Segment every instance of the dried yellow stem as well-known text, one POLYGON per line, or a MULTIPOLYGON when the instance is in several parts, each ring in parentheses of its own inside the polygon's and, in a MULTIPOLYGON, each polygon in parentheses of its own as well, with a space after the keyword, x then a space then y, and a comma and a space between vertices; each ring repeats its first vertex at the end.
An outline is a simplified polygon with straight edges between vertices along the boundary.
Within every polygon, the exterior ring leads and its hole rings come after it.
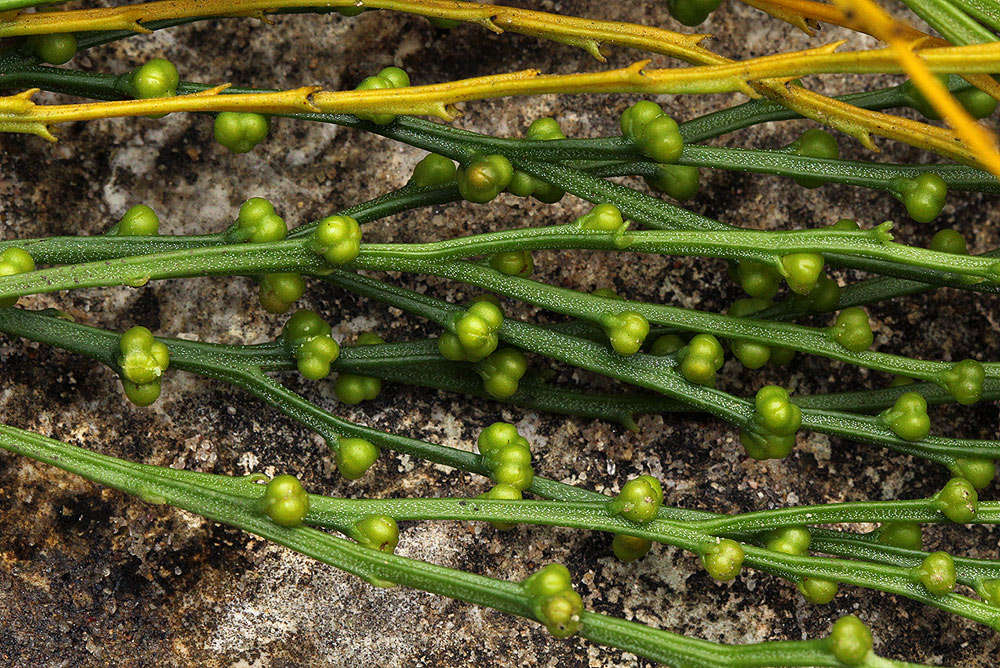
POLYGON ((510 31, 582 47, 603 62, 598 46, 604 42, 662 53, 692 62, 708 51, 696 46, 708 35, 679 33, 665 29, 618 22, 587 19, 496 5, 450 0, 161 0, 124 6, 50 13, 21 14, 8 21, 0 21, 0 37, 36 34, 109 30, 147 31, 143 23, 157 20, 221 16, 260 16, 280 10, 304 7, 359 7, 399 11, 429 17, 476 23, 496 32, 510 31))
MULTIPOLYGON (((658 28, 626 23, 585 19, 507 7, 453 0, 235 0, 161 0, 153 2, 108 8, 19 15, 8 21, 0 21, 0 37, 23 35, 113 29, 144 31, 142 21, 217 16, 260 16, 281 9, 300 7, 363 7, 393 10, 433 17, 477 23, 497 32, 507 30, 579 46, 603 60, 599 50, 601 43, 625 46, 678 58, 697 65, 742 65, 699 46, 705 35, 690 35, 658 28)), ((841 103, 798 86, 788 86, 786 80, 805 72, 799 68, 772 69, 774 79, 739 84, 741 91, 754 97, 762 94, 805 116, 849 134, 873 150, 877 150, 869 135, 876 134, 933 150, 962 162, 975 163, 975 156, 949 132, 936 127, 841 103)), ((762 61, 751 77, 763 76, 768 65, 762 61)), ((740 70, 726 70, 727 76, 741 78, 740 70)), ((943 71, 963 71, 961 67, 948 64, 943 71)), ((818 67, 820 60, 814 60, 811 66, 818 67)), ((735 85, 734 78, 723 83, 735 85)))
MULTIPOLYGON (((836 25, 870 35, 866 26, 856 21, 849 20, 838 7, 825 3, 808 0, 741 0, 746 4, 793 24, 797 27, 802 27, 794 18, 836 25)), ((913 41, 923 38, 928 38, 937 42, 936 46, 943 46, 949 43, 933 37, 907 24, 899 22, 900 29, 913 41)), ((807 33, 812 34, 810 30, 803 28, 807 33)))
MULTIPOLYGON (((822 22, 847 28, 869 34, 865 26, 854 20, 848 20, 840 9, 835 6, 810 0, 741 0, 745 3, 800 28, 809 34, 813 34, 808 21, 822 22)), ((915 43, 914 48, 946 47, 952 45, 947 40, 932 36, 902 22, 897 22, 901 35, 915 43)), ((1000 101, 1000 83, 988 74, 975 74, 967 73, 963 77, 969 82, 1000 101)))
MULTIPOLYGON (((686 94, 733 92, 743 89, 747 81, 799 76, 820 71, 902 71, 895 55, 889 50, 837 54, 829 53, 840 45, 835 43, 817 49, 709 66, 644 70, 649 61, 641 61, 628 67, 600 72, 559 75, 543 75, 531 70, 407 88, 355 91, 323 91, 313 86, 275 93, 219 95, 227 86, 221 86, 199 94, 154 99, 39 106, 20 98, 0 98, 0 130, 4 122, 52 124, 101 118, 185 112, 257 111, 263 113, 290 113, 300 111, 336 113, 431 115, 447 119, 454 117, 451 108, 459 102, 520 95, 604 93, 686 94)), ((963 60, 964 67, 1000 68, 1000 49, 989 50, 977 44, 977 57, 963 60)), ((831 114, 849 114, 852 106, 827 107, 823 96, 808 98, 815 109, 829 109, 831 114)), ((789 97, 809 95, 802 88, 778 85, 773 94, 789 97)), ((925 51, 929 61, 936 64, 938 52, 944 52, 944 60, 951 63, 951 53, 968 47, 925 51)))
MULTIPOLYGON (((888 44, 903 68, 931 104, 954 129, 958 136, 972 152, 980 164, 996 176, 1000 176, 1000 153, 997 149, 996 137, 984 127, 975 121, 934 75, 926 56, 929 51, 921 51, 919 57, 914 51, 914 44, 900 28, 900 24, 871 0, 834 0, 848 18, 865 24, 874 36, 888 44)), ((995 51, 1000 43, 977 45, 983 50, 995 51)), ((936 50, 954 53, 963 47, 936 50)))
POLYGON ((797 86, 783 87, 768 88, 767 94, 769 98, 821 123, 838 129, 856 138, 871 150, 878 150, 870 138, 871 134, 903 142, 921 148, 927 149, 964 163, 977 164, 975 158, 958 140, 954 133, 947 129, 880 112, 863 109, 797 86))
POLYGON ((781 5, 765 0, 742 0, 743 3, 754 8, 766 13, 775 18, 790 24, 810 36, 815 34, 816 19, 808 17, 801 13, 796 11, 787 9, 781 5))

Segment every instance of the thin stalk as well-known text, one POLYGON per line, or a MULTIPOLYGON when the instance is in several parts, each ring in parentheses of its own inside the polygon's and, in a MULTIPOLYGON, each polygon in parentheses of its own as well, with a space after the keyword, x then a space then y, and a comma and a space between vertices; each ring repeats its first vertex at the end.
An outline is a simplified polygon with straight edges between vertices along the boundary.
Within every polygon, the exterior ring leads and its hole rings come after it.
POLYGON ((31 7, 35 7, 60 3, 67 1, 65 0, 0 0, 0 13, 9 12, 31 7))
POLYGON ((960 8, 970 15, 975 17, 982 23, 996 31, 1000 31, 1000 11, 995 4, 987 0, 950 0, 951 4, 960 8))
MULTIPOLYGON (((0 252, 11 247, 20 248, 30 253, 38 265, 77 264, 180 251, 192 251, 203 248, 228 244, 224 233, 203 235, 162 235, 142 237, 103 235, 85 237, 74 236, 0 240, 0 252)), ((456 186, 421 187, 410 184, 336 213, 354 217, 361 225, 402 212, 421 207, 438 205, 459 199, 456 186)), ((288 239, 298 239, 307 236, 315 224, 305 224, 289 230, 288 239)))
MULTIPOLYGON (((119 258, 125 256, 161 252, 224 242, 220 235, 207 235, 202 237, 174 237, 164 236, 140 238, 132 237, 57 237, 40 239, 0 241, 0 251, 13 246, 26 248, 40 264, 76 263, 119 258)), ((409 185, 340 212, 355 217, 361 224, 417 206, 433 205, 452 201, 458 198, 457 190, 452 186, 423 189, 409 185)), ((843 288, 837 308, 861 305, 922 292, 930 288, 928 284, 905 279, 891 278, 876 278, 850 285, 843 288)), ((790 319, 808 312, 791 299, 758 313, 758 319, 790 319)), ((314 224, 304 224, 292 230, 288 238, 297 238, 309 235, 314 224)), ((983 257, 1000 257, 1000 250, 983 254, 983 257)))
POLYGON ((645 253, 730 259, 761 258, 767 260, 769 256, 805 252, 825 253, 832 252, 902 264, 911 269, 918 267, 935 270, 962 277, 962 284, 984 281, 1000 282, 1000 262, 991 258, 938 252, 891 242, 886 226, 866 231, 805 230, 788 232, 733 229, 724 231, 617 231, 609 233, 589 231, 573 224, 545 227, 512 229, 422 244, 362 244, 362 263, 376 264, 380 261, 417 260, 431 262, 480 256, 515 250, 580 249, 645 253))
MULTIPOLYGON (((900 178, 914 178, 926 173, 936 174, 945 182, 950 190, 971 191, 995 194, 1000 193, 1000 181, 986 171, 963 165, 938 164, 928 165, 902 165, 833 159, 811 158, 780 150, 760 150, 706 146, 687 144, 678 160, 678 164, 753 173, 762 173, 793 177, 818 177, 829 183, 838 183, 887 191, 897 193, 893 181, 900 178)), ((621 170, 627 172, 630 167, 638 172, 638 165, 625 163, 621 170)))
MULTIPOLYGON (((628 357, 618 356, 606 346, 506 318, 499 332, 500 338, 513 345, 581 368, 617 378, 625 382, 664 394, 736 425, 746 425, 754 411, 751 403, 721 391, 689 383, 677 372, 675 360, 639 354, 628 357)), ((917 442, 901 440, 878 419, 829 411, 809 409, 802 411, 802 427, 859 441, 880 444, 903 453, 926 458, 953 469, 958 457, 1000 458, 1000 441, 957 439, 931 436, 917 442)), ((332 284, 392 305, 447 328, 461 309, 430 297, 339 269, 325 279, 332 284)))
MULTIPOLYGON (((594 203, 610 202, 618 206, 627 217, 641 225, 655 229, 691 229, 720 230, 733 229, 727 225, 625 187, 589 175, 571 167, 526 158, 523 153, 511 153, 505 150, 501 140, 414 118, 401 117, 389 125, 375 125, 347 115, 305 113, 293 115, 297 118, 360 128, 427 150, 439 153, 465 163, 486 147, 504 154, 519 168, 564 190, 594 203)), ((988 283, 964 284, 957 277, 926 269, 916 269, 894 265, 870 258, 860 258, 829 253, 825 257, 832 264, 932 283, 948 283, 966 289, 993 292, 1000 291, 1000 287, 988 283)), ((73 87, 86 87, 103 91, 106 97, 116 98, 120 94, 113 78, 108 75, 84 75, 75 72, 66 91, 73 87)), ((191 93, 208 91, 210 87, 199 84, 182 84, 178 90, 191 93)), ((229 89, 233 93, 266 92, 256 89, 229 89)), ((615 151, 620 150, 620 141, 609 140, 615 151)), ((532 142, 539 144, 558 144, 565 139, 551 142, 532 142)), ((604 140, 582 140, 598 143, 604 140)))
MULTIPOLYGON (((408 342, 358 346, 341 346, 341 354, 333 365, 335 370, 370 376, 401 384, 423 386, 492 399, 482 388, 482 381, 471 363, 446 361, 440 357, 436 338, 408 342), (420 374, 414 374, 414 368, 419 368, 420 374)), ((508 400, 514 404, 549 412, 601 419, 608 421, 633 423, 632 416, 670 412, 690 412, 692 408, 657 395, 622 392, 608 394, 579 391, 549 383, 529 373, 519 382, 519 391, 508 400)), ((954 399, 943 387, 929 383, 915 383, 908 385, 877 389, 790 397, 792 402, 803 408, 848 412, 871 412, 890 407, 904 392, 918 392, 931 404, 953 403, 954 399)), ((1000 399, 1000 379, 988 379, 984 384, 983 401, 1000 399)), ((289 370, 295 366, 286 355, 267 367, 262 355, 261 365, 266 371, 289 370)))
MULTIPOLYGON (((582 502, 522 500, 493 500, 478 498, 448 498, 336 499, 314 496, 310 500, 310 509, 305 521, 323 527, 344 530, 369 514, 387 515, 399 521, 439 521, 443 520, 520 523, 601 531, 635 536, 666 544, 687 543, 694 537, 702 539, 704 546, 713 543, 712 539, 727 535, 754 535, 777 528, 832 523, 876 523, 903 521, 922 523, 948 523, 948 519, 934 507, 932 499, 897 501, 869 501, 792 507, 717 517, 712 519, 683 521, 654 519, 640 525, 614 514, 606 502, 582 502)), ((979 504, 974 524, 1000 524, 1000 502, 979 504)), ((698 552, 701 547, 695 546, 692 551, 698 552)))
MULTIPOLYGON (((772 321, 727 316, 662 305, 622 300, 613 300, 503 274, 485 266, 446 258, 512 249, 578 247, 644 251, 658 249, 701 254, 710 252, 734 258, 756 255, 758 248, 779 249, 781 253, 821 249, 825 238, 840 250, 857 243, 865 254, 891 256, 884 251, 890 244, 867 240, 867 233, 819 231, 784 233, 749 231, 720 233, 700 232, 637 232, 624 234, 584 232, 573 226, 506 231, 429 244, 364 244, 352 267, 429 274, 463 282, 599 325, 611 314, 638 312, 652 323, 765 344, 780 340, 785 347, 911 378, 941 382, 941 375, 951 369, 948 363, 918 360, 873 351, 851 352, 835 341, 828 330, 772 321), (794 240, 815 240, 797 245, 794 240)), ((306 237, 264 244, 213 245, 159 254, 124 257, 0 277, 0 298, 100 286, 141 286, 151 280, 204 276, 252 275, 282 272, 293 272, 323 276, 333 270, 310 247, 306 237)), ((942 253, 892 244, 891 253, 956 267, 986 265, 986 274, 993 270, 994 260, 942 253)), ((990 378, 1000 378, 1000 363, 985 363, 984 368, 990 378)))
POLYGON ((992 42, 997 41, 997 37, 953 3, 947 0, 903 0, 904 4, 952 43, 958 45, 963 45, 992 42))
MULTIPOLYGON (((360 577, 381 579, 532 619, 530 601, 524 589, 517 583, 493 579, 367 548, 309 527, 284 528, 273 523, 255 507, 265 488, 254 479, 201 474, 182 476, 183 472, 127 462, 0 424, 0 448, 45 463, 155 503, 165 503, 247 531, 360 577)), ((735 648, 690 638, 590 612, 584 614, 580 636, 676 666, 713 666, 726 667, 839 665, 825 640, 769 642, 735 648)), ((873 667, 909 665, 869 655, 861 665, 873 667)))
MULTIPOLYGON (((358 268, 391 271, 401 271, 433 275, 477 286, 486 290, 599 325, 610 315, 634 312, 644 316, 649 322, 682 330, 713 334, 722 338, 744 340, 767 345, 780 341, 781 346, 889 373, 938 382, 951 365, 947 363, 913 359, 875 351, 852 352, 843 347, 832 337, 830 330, 774 321, 736 317, 656 304, 619 299, 610 299, 514 276, 505 275, 484 265, 461 261, 425 262, 421 260, 395 257, 379 259, 361 255, 352 265, 358 268)), ((987 375, 992 378, 1000 378, 1000 363, 986 363, 987 375)), ((0 295, 6 294, 3 279, 0 279, 0 295)))
MULTIPOLYGON (((335 417, 263 374, 262 369, 280 370, 290 366, 288 353, 277 343, 254 346, 228 346, 175 339, 161 339, 170 351, 172 367, 230 383, 251 393, 283 413, 320 434, 336 450, 340 436, 364 438, 381 447, 481 475, 488 475, 483 463, 477 454, 367 428, 335 417)), ((70 322, 44 313, 6 309, 0 311, 0 330, 86 355, 115 369, 118 334, 70 322)), ((816 528, 814 545, 817 551, 857 558, 862 554, 869 560, 896 566, 905 566, 922 553, 908 551, 902 555, 861 536, 816 528)), ((535 475, 529 491, 543 497, 567 502, 606 505, 611 497, 535 475)), ((731 517, 681 508, 661 507, 658 517, 670 526, 688 523, 724 522, 731 517)), ((959 576, 961 581, 971 586, 1000 572, 1000 562, 959 559, 959 576)), ((754 537, 745 531, 729 532, 723 527, 718 534, 745 541, 754 537)), ((785 520, 808 523, 801 513, 785 520)), ((176 476, 195 476, 204 475, 177 471, 176 476)), ((898 513, 891 509, 886 517, 898 518, 898 513)), ((992 505, 988 505, 987 519, 993 517, 992 505)), ((866 514, 867 521, 876 516, 866 514)))

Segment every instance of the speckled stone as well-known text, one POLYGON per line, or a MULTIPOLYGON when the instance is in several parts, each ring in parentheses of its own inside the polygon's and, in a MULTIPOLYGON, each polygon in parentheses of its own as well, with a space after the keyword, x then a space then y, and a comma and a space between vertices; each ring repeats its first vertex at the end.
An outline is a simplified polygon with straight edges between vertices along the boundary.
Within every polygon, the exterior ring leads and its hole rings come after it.
MULTIPOLYGON (((649 662, 578 640, 555 641, 537 624, 421 592, 379 588, 232 529, 113 492, 43 465, 4 454, 0 456, 0 664, 16 666, 184 665, 227 666, 645 666, 649 662)), ((269 140, 247 155, 232 156, 211 140, 211 121, 201 116, 158 119, 112 120, 60 127, 58 145, 19 135, 0 137, 0 238, 101 233, 132 203, 148 203, 160 213, 167 234, 220 231, 249 196, 267 196, 294 225, 403 185, 420 151, 334 126, 275 120, 269 140)), ((377 401, 355 408, 336 405, 328 383, 306 384, 290 376, 288 384, 347 419, 469 450, 479 429, 498 419, 513 421, 532 439, 540 474, 612 493, 629 477, 644 472, 661 477, 669 504, 726 512, 835 501, 916 497, 930 494, 946 481, 946 472, 905 456, 816 434, 804 434, 787 461, 759 463, 745 458, 730 427, 703 417, 643 416, 639 434, 602 422, 543 415, 494 403, 388 385, 377 401)), ((588 608, 707 639, 737 643, 822 636, 836 617, 855 612, 874 627, 877 651, 902 659, 983 668, 997 665, 998 635, 980 626, 908 600, 848 587, 827 607, 811 607, 785 581, 751 570, 729 585, 712 582, 691 555, 662 545, 632 566, 615 562, 607 535, 527 526, 502 534, 484 524, 405 524, 398 553, 501 578, 519 579, 551 560, 567 563, 588 608)), ((388 453, 361 482, 340 480, 321 440, 243 393, 184 373, 168 374, 161 401, 145 410, 124 403, 115 375, 89 359, 0 336, 0 416, 4 422, 132 460, 226 474, 293 472, 313 491, 346 496, 463 496, 486 490, 483 479, 388 453)), ((344 89, 387 64, 404 66, 418 84, 537 66, 548 73, 598 69, 600 65, 572 48, 465 26, 449 32, 436 30, 421 18, 372 11, 357 18, 286 16, 269 25, 248 19, 203 22, 95 49, 73 61, 81 69, 123 72, 152 56, 169 56, 187 79, 287 87, 306 83, 344 89)), ((933 227, 913 224, 896 201, 880 193, 836 185, 808 191, 776 177, 707 172, 692 209, 749 228, 801 228, 853 217, 870 224, 893 218, 899 240, 924 245, 938 226, 955 226, 978 252, 998 246, 997 208, 984 196, 955 193, 933 227)), ((278 333, 283 318, 262 313, 248 279, 163 281, 138 289, 97 289, 25 299, 26 307, 59 306, 84 323, 119 329, 140 323, 160 334, 225 342, 260 342, 278 333)), ((618 254, 539 252, 535 262, 544 281, 588 290, 608 286, 630 297, 719 311, 737 294, 720 262, 618 254)), ((997 297, 943 290, 874 307, 878 349, 933 359, 1000 359, 997 297)), ((587 209, 576 197, 547 207, 506 195, 490 206, 457 205, 408 213, 370 225, 366 238, 404 241, 427 240, 513 226, 561 223, 587 209)), ((570 136, 612 135, 628 96, 542 97, 468 104, 458 126, 517 136, 539 115, 556 115, 570 136)), ((833 28, 812 39, 733 1, 699 29, 719 35, 709 45, 730 56, 747 57, 818 44, 844 35, 833 28)), ((749 373, 730 360, 723 371, 724 388, 743 394, 774 381, 801 393, 881 386, 884 375, 799 356, 791 368, 749 373)), ((311 285, 304 303, 329 315, 341 340, 373 328, 392 341, 432 333, 426 324, 365 300, 311 285)), ((623 19, 676 28, 661 2, 611 4, 594 0, 544 1, 525 6, 592 17, 623 19)), ((935 425, 947 433, 996 439, 999 406, 935 409, 935 425)), ((996 559, 997 532, 950 527, 931 530, 929 547, 996 559)), ((721 145, 779 147, 811 124, 792 122, 752 128, 720 139, 721 145)), ((887 142, 877 157, 841 135, 845 157, 925 162, 926 154, 887 142)), ((736 101, 733 95, 660 100, 682 120, 736 101)), ((825 93, 884 85, 889 79, 831 76, 807 81, 825 93)), ((402 284, 454 300, 471 292, 423 277, 404 277, 402 284)), ((609 66, 621 66, 640 56, 625 49, 610 49, 609 66)), ((586 375, 564 370, 564 377, 592 383, 586 375)))

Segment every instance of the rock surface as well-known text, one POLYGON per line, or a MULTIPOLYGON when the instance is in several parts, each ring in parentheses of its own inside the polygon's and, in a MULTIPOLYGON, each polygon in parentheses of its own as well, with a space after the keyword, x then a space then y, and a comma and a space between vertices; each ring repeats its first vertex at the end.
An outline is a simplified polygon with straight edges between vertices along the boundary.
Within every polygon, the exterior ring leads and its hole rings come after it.
MULTIPOLYGON (((420 592, 380 589, 237 531, 98 487, 47 466, 4 454, 0 456, 0 665, 138 665, 626 666, 648 662, 578 640, 555 641, 537 624, 420 592)), ((247 155, 231 155, 212 141, 209 118, 181 116, 63 125, 58 145, 23 136, 0 136, 0 238, 101 233, 133 203, 147 203, 160 213, 165 233, 215 232, 230 223, 241 200, 267 196, 294 225, 403 185, 420 151, 339 127, 275 119, 270 139, 247 155)), ((935 492, 947 475, 932 465, 876 448, 806 433, 786 461, 761 463, 746 459, 731 428, 704 417, 646 416, 635 434, 612 424, 544 415, 498 404, 391 385, 376 401, 356 408, 338 406, 327 383, 308 385, 288 376, 287 382, 326 408, 358 422, 469 450, 479 429, 498 419, 516 422, 532 441, 539 473, 608 493, 639 472, 661 477, 669 504, 727 512, 836 501, 918 497, 935 492)), ((738 643, 821 636, 837 616, 855 612, 874 628, 877 650, 894 658, 972 667, 995 666, 999 639, 991 630, 905 599, 846 587, 830 606, 812 607, 788 583, 752 570, 726 586, 711 581, 690 554, 662 546, 632 566, 614 560, 605 534, 528 527, 501 534, 484 524, 404 525, 399 554, 514 580, 555 559, 568 564, 588 608, 708 639, 738 643)), ((387 453, 362 482, 339 479, 321 440, 241 392, 181 372, 168 375, 161 401, 147 410, 125 404, 115 375, 92 361, 42 346, 0 336, 0 416, 4 422, 144 463, 229 474, 294 472, 311 491, 350 496, 465 496, 486 490, 483 479, 387 453)), ((407 68, 417 84, 532 67, 551 73, 599 69, 583 52, 517 35, 494 35, 472 25, 440 32, 418 17, 372 11, 357 18, 284 16, 270 25, 247 19, 202 22, 97 48, 73 61, 82 69, 123 72, 153 56, 169 56, 186 79, 286 87, 309 83, 343 89, 390 63, 407 68)), ((781 178, 706 171, 694 210, 735 224, 760 228, 811 228, 848 216, 870 224, 894 218, 898 239, 922 245, 939 226, 955 226, 978 252, 998 246, 998 214, 992 198, 955 193, 935 226, 919 226, 886 194, 840 186, 806 190, 781 178)), ((25 299, 28 308, 57 306, 84 323, 118 329, 141 323, 160 334, 225 342, 260 342, 276 335, 284 318, 261 312, 250 280, 236 278, 159 282, 140 289, 97 289, 25 299)), ((625 296, 717 311, 737 296, 720 261, 544 252, 534 258, 542 280, 583 289, 611 286, 625 296)), ((878 349, 933 359, 1000 359, 997 297, 943 290, 874 307, 878 349)), ((587 209, 576 197, 546 207, 506 195, 490 206, 458 205, 409 213, 370 225, 366 239, 416 241, 514 226, 564 222, 587 209)), ((516 136, 537 116, 557 115, 569 136, 613 135, 628 96, 542 97, 467 104, 460 127, 516 136)), ((710 45, 729 56, 749 57, 831 41, 842 33, 830 28, 814 40, 733 1, 698 29, 719 35, 710 45)), ((750 374, 730 359, 722 373, 726 389, 746 394, 771 381, 803 393, 881 386, 885 376, 800 356, 791 367, 750 374)), ((341 340, 372 328, 393 341, 434 332, 426 324, 360 299, 311 285, 304 303, 329 315, 341 340)), ((544 1, 533 8, 677 28, 661 2, 612 4, 590 0, 544 1)), ((948 433, 997 438, 997 403, 934 410, 935 424, 948 433)), ((997 559, 997 532, 953 527, 929 531, 931 548, 997 559)), ((793 122, 756 127, 718 140, 723 146, 784 146, 812 123, 793 122)), ((675 117, 683 120, 736 101, 734 95, 662 99, 675 117)), ((925 161, 927 155, 886 141, 877 157, 840 135, 843 155, 859 159, 925 161)), ((884 85, 888 79, 830 76, 806 81, 826 93, 884 85)), ((418 276, 403 283, 456 301, 474 293, 418 276)), ((614 48, 608 65, 627 65, 637 53, 614 48)))

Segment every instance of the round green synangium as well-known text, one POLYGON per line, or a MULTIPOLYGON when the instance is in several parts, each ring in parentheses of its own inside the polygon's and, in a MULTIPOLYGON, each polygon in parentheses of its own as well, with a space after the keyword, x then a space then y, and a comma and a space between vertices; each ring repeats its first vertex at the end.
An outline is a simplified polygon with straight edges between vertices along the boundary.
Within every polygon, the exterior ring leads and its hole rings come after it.
POLYGON ((175 96, 179 82, 179 74, 172 62, 162 58, 155 58, 150 60, 133 72, 129 82, 135 98, 144 99, 175 96))
POLYGON ((296 527, 301 525, 309 509, 309 498, 298 479, 291 475, 283 474, 276 477, 269 481, 259 504, 260 510, 275 523, 284 527, 296 527))
POLYGON ((733 580, 740 572, 745 555, 744 551, 739 543, 730 539, 722 539, 717 543, 711 544, 704 549, 701 556, 704 565, 708 573, 715 579, 721 581, 733 580))
POLYGON ((268 118, 260 114, 249 112, 222 112, 216 116, 213 128, 214 137, 219 143, 234 153, 245 153, 250 151, 267 136, 269 129, 269 123, 268 118))
POLYGON ((109 234, 114 234, 122 236, 152 236, 158 233, 160 222, 158 216, 152 208, 146 205, 140 204, 129 208, 109 234))
MULTIPOLYGON (((35 264, 31 255, 26 251, 20 248, 14 247, 10 247, 0 252, 0 278, 29 272, 35 270, 35 264)), ((0 308, 12 306, 17 302, 17 297, 11 297, 7 298, 0 298, 0 308)))
POLYGON ((336 461, 337 467, 342 476, 348 479, 354 480, 361 478, 364 474, 375 462, 379 453, 377 447, 367 440, 359 438, 345 438, 340 440, 337 448, 336 461))

